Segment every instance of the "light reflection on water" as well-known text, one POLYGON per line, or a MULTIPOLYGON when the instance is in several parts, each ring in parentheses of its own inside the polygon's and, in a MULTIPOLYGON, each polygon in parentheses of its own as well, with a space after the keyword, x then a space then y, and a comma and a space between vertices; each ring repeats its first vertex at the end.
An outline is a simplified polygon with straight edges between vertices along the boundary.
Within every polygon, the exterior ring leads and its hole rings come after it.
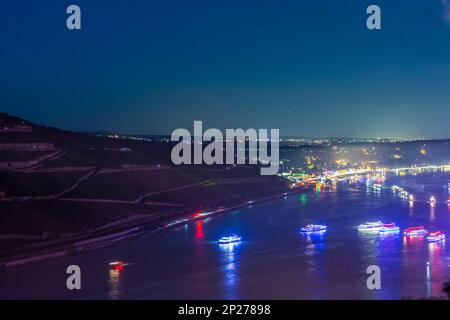
POLYGON ((311 244, 307 246, 307 250, 304 252, 309 255, 312 254, 325 250, 325 238, 326 230, 323 231, 315 232, 304 234, 302 234, 302 238, 303 237, 311 244))
POLYGON ((430 221, 434 221, 436 218, 436 205, 432 203, 431 205, 430 203, 430 221))
POLYGON ((445 264, 445 259, 443 262, 442 256, 445 250, 445 240, 440 242, 436 242, 428 243, 429 261, 429 266, 427 263, 427 282, 428 296, 433 296, 437 297, 442 296, 442 284, 441 276, 447 266, 445 264))
POLYGON ((204 221, 200 220, 198 221, 197 221, 195 225, 196 225, 196 238, 198 239, 202 239, 204 238, 203 227, 203 222, 204 221))
POLYGON ((226 299, 238 299, 237 290, 239 280, 238 275, 238 270, 239 252, 242 242, 235 242, 237 243, 221 244, 218 245, 221 253, 221 260, 223 261, 223 265, 222 269, 224 280, 224 287, 226 294, 226 299))
POLYGON ((108 281, 110 290, 109 290, 108 294, 110 299, 119 299, 120 295, 120 285, 121 269, 111 268, 109 271, 109 277, 108 281))

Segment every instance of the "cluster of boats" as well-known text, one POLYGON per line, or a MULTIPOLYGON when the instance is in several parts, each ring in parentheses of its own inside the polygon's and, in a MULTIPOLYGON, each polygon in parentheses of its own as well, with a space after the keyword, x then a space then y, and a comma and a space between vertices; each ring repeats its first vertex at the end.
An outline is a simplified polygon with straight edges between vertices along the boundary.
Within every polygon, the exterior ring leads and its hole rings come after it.
MULTIPOLYGON (((391 186, 391 189, 394 193, 395 194, 399 195, 401 199, 407 200, 411 202, 412 202, 415 200, 413 195, 405 190, 403 188, 396 185, 392 185, 394 186, 391 186)), ((435 206, 437 202, 436 197, 434 196, 430 196, 428 203, 430 203, 431 206, 435 206)), ((447 204, 450 205, 450 196, 449 196, 446 201, 447 204)), ((450 191, 450 187, 449 185, 449 189, 450 191)))
MULTIPOLYGON (((299 231, 304 234, 321 233, 325 232, 327 230, 327 226, 323 225, 318 225, 310 224, 300 229, 302 230, 299 231)), ((238 243, 242 241, 242 237, 234 234, 233 235, 221 237, 217 242, 219 244, 223 245, 227 244, 238 243)))
MULTIPOLYGON (((373 222, 367 222, 358 226, 358 230, 361 232, 370 232, 377 233, 381 235, 397 234, 400 233, 400 227, 393 223, 383 223, 380 221, 373 222)), ((403 231, 403 236, 407 237, 426 236, 426 239, 430 242, 436 242, 440 241, 445 240, 445 235, 442 231, 430 232, 423 226, 419 226, 417 227, 412 227, 408 228, 403 231)), ((310 234, 323 233, 327 231, 327 226, 318 224, 309 224, 300 229, 300 233, 309 235, 310 234)), ((233 235, 221 237, 218 241, 219 244, 226 244, 237 243, 242 241, 242 237, 234 234, 233 235)))
MULTIPOLYGON (((381 234, 386 233, 400 233, 400 228, 393 223, 385 224, 380 221, 374 222, 367 222, 358 226, 358 230, 362 232, 377 232, 381 234)), ((426 230, 424 226, 419 226, 417 227, 412 227, 408 228, 403 231, 403 235, 406 237, 421 236, 426 236, 426 239, 430 242, 435 242, 445 240, 445 235, 442 231, 430 232, 426 230)))
MULTIPOLYGON (((372 232, 377 233, 381 235, 396 234, 400 233, 400 227, 393 223, 382 223, 380 220, 375 222, 367 222, 358 226, 358 230, 361 232, 372 232)), ((442 231, 431 232, 431 233, 422 226, 412 227, 408 228, 403 231, 403 235, 406 237, 421 236, 426 236, 426 239, 430 242, 434 242, 441 241, 445 239, 445 235, 442 231)), ((321 225, 310 224, 300 229, 300 232, 304 234, 321 233, 325 232, 327 230, 327 226, 321 225)))
MULTIPOLYGON (((400 233, 400 228, 394 223, 383 223, 379 220, 374 222, 367 222, 358 226, 358 230, 361 232, 373 232, 381 235, 396 234, 400 233)), ((423 226, 416 227, 412 227, 408 228, 403 231, 403 236, 407 237, 424 236, 430 242, 435 242, 445 240, 445 235, 442 231, 430 232, 423 226)), ((318 224, 309 224, 299 230, 303 234, 323 233, 327 231, 327 226, 318 224)), ((402 188, 394 184, 391 188, 394 193, 399 195, 401 199, 409 200, 410 202, 414 201, 414 196, 402 188)), ((233 235, 221 237, 218 241, 219 244, 228 244, 242 242, 242 237, 234 234, 233 235)), ((379 183, 373 183, 370 181, 366 181, 367 185, 377 190, 381 191, 383 185, 379 183)), ((433 206, 436 202, 436 197, 432 196, 429 201, 433 206)), ((447 202, 450 204, 450 195, 447 202)), ((447 187, 450 189, 450 182, 447 187)), ((249 200, 249 204, 253 203, 249 200)))
POLYGON ((408 192, 401 187, 394 185, 391 188, 392 191, 400 196, 400 198, 406 200, 413 201, 414 199, 413 195, 408 192))

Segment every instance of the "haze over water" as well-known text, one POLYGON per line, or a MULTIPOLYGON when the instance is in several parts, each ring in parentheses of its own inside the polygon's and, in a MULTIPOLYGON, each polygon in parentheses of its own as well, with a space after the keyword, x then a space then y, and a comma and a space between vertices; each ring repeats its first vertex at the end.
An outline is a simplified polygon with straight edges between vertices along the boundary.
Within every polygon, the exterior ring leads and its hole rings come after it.
POLYGON ((363 184, 338 184, 336 191, 299 194, 255 205, 151 234, 147 237, 69 257, 51 260, 39 264, 7 269, 0 274, 1 291, 0 298, 63 298, 180 299, 397 299, 407 296, 414 298, 442 295, 442 284, 450 279, 450 263, 448 246, 444 243, 428 244, 424 238, 405 239, 400 235, 381 237, 376 234, 360 234, 356 228, 359 224, 369 221, 381 220, 386 223, 394 222, 402 228, 423 225, 430 231, 450 232, 450 207, 444 202, 448 195, 447 184, 450 180, 448 173, 388 178, 385 185, 400 184, 417 199, 412 207, 408 202, 394 196, 389 188, 377 194, 363 184), (66 289, 66 267, 71 264, 80 265, 82 272, 82 291, 70 291, 66 289), (381 290, 368 290, 366 284, 367 276, 366 269, 369 265, 378 265, 381 269, 381 290), (298 230, 307 223, 322 223, 328 225, 328 231, 322 236, 302 236, 298 230), (230 233, 237 233, 243 237, 243 241, 233 246, 220 246, 216 243, 219 238, 230 233), (129 264, 122 270, 111 270, 107 263, 120 259, 129 264), (427 201, 430 195, 435 195, 438 202, 434 208, 427 201))

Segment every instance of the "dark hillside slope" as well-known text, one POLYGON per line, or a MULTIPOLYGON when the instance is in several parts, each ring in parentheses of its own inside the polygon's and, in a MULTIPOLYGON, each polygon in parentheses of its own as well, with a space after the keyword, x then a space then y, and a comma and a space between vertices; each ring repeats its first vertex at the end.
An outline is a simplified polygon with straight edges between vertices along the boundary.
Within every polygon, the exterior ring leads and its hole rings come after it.
POLYGON ((14 253, 29 245, 69 239, 74 235, 96 235, 96 230, 116 232, 131 225, 138 225, 141 221, 156 227, 181 215, 198 210, 213 210, 284 192, 289 189, 287 181, 277 176, 260 176, 258 167, 230 166, 174 166, 170 159, 171 143, 151 142, 128 139, 101 137, 37 125, 0 112, 0 256, 14 253))

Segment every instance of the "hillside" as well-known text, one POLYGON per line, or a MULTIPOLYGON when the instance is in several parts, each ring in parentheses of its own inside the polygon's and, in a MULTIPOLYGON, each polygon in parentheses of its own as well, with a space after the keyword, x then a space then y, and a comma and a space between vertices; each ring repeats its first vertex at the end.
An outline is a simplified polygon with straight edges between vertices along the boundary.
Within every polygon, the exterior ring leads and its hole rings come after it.
POLYGON ((41 126, 0 112, 0 257, 17 253, 44 244, 87 235, 92 236, 120 230, 121 226, 127 227, 141 223, 157 227, 180 215, 199 210, 212 210, 283 192, 289 188, 287 182, 276 176, 259 176, 259 168, 240 166, 221 166, 217 167, 195 166, 173 166, 170 160, 171 144, 102 137, 41 126))

